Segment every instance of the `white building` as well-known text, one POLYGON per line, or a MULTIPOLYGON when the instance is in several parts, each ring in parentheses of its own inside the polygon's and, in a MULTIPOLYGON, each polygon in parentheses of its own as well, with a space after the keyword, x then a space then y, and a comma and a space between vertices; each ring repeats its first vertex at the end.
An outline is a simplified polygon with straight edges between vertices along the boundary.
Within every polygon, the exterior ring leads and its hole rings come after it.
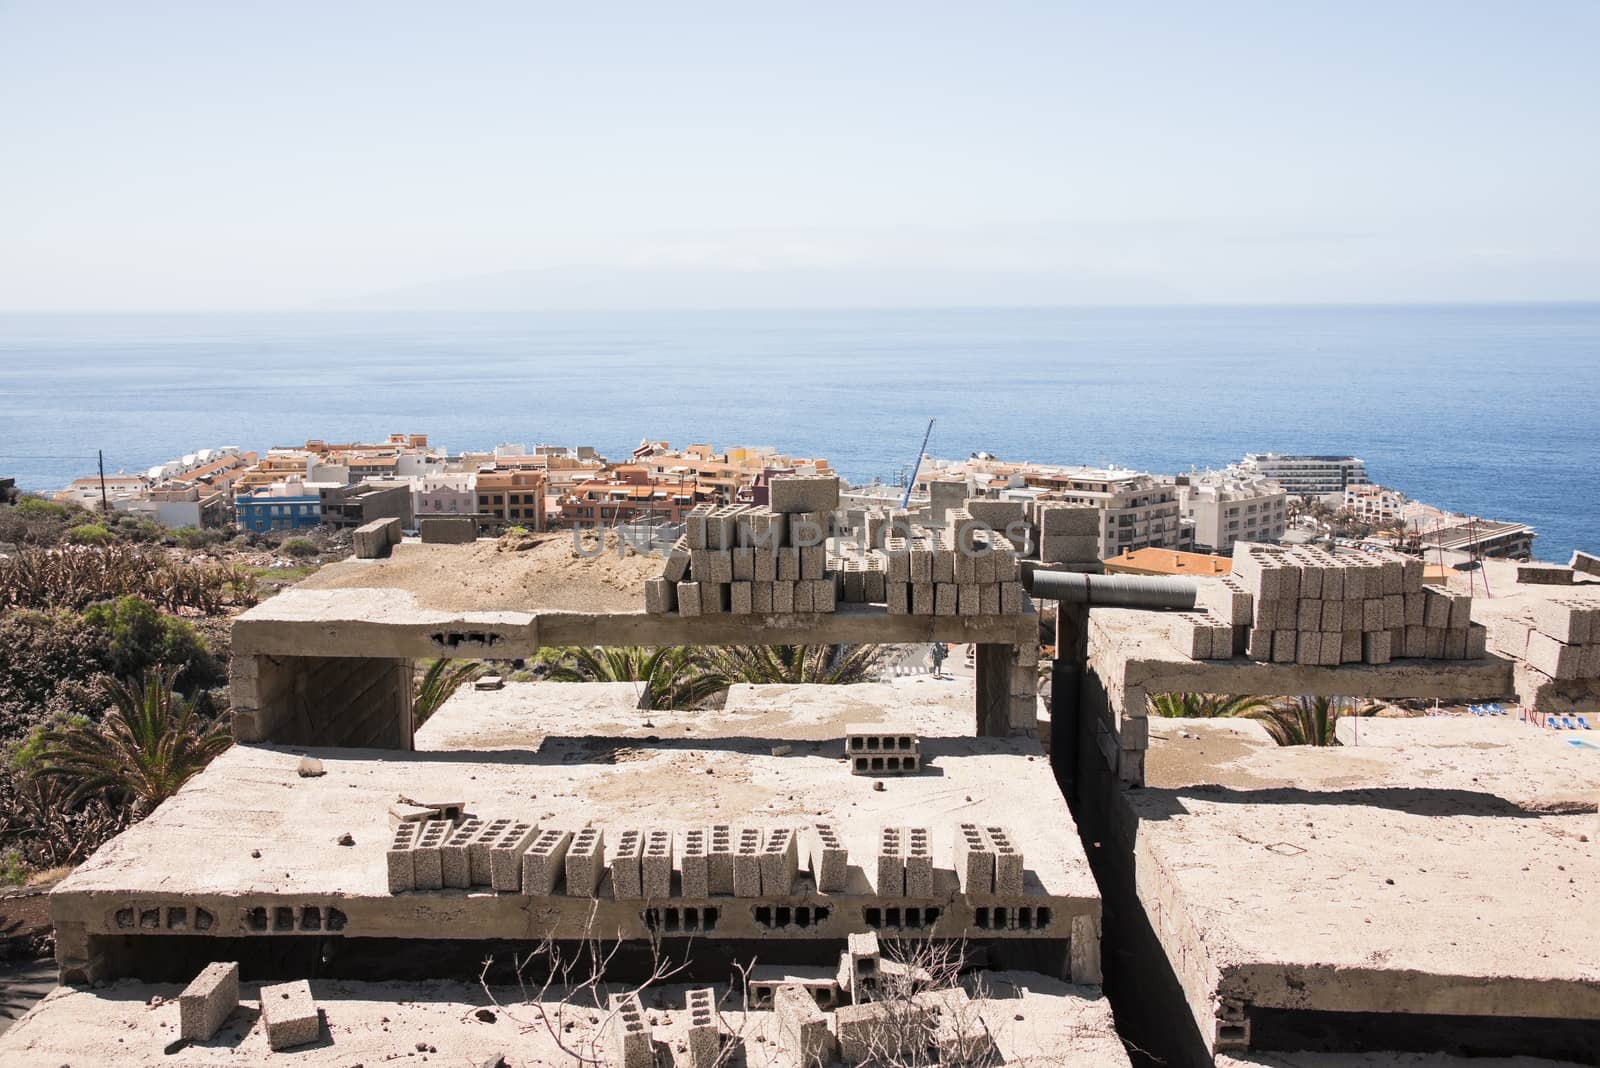
POLYGON ((1261 476, 1236 469, 1177 476, 1174 481, 1183 519, 1193 526, 1194 547, 1201 552, 1229 553, 1236 541, 1275 542, 1282 538, 1287 526, 1287 493, 1281 486, 1261 476))
POLYGON ((1348 487, 1344 490, 1343 508, 1357 518, 1374 523, 1389 523, 1397 521, 1403 516, 1408 500, 1404 493, 1374 484, 1361 484, 1348 487))
POLYGON ((1320 455, 1288 455, 1272 453, 1246 454, 1239 467, 1243 471, 1260 476, 1278 484, 1290 495, 1303 497, 1342 494, 1349 486, 1369 483, 1364 461, 1358 458, 1320 455))

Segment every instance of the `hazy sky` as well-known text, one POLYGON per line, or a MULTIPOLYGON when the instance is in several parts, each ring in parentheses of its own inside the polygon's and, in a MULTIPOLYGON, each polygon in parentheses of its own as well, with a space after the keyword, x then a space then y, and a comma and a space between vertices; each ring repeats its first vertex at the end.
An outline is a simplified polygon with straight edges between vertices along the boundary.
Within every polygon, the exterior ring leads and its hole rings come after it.
POLYGON ((592 306, 1600 299, 1600 3, 1401 2, 1007 3, 608 4, 337 2, 0 2, 0 307, 16 309, 373 306, 592 306))

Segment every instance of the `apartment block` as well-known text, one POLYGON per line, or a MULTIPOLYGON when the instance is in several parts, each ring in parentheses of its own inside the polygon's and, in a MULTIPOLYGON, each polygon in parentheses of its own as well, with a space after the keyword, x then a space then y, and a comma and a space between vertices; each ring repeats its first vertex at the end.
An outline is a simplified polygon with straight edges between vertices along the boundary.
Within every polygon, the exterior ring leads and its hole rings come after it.
POLYGON ((1276 542, 1284 535, 1287 525, 1287 492, 1279 485, 1261 476, 1236 471, 1208 472, 1176 476, 1174 483, 1184 522, 1192 524, 1194 549, 1205 552, 1230 553, 1235 542, 1276 542))

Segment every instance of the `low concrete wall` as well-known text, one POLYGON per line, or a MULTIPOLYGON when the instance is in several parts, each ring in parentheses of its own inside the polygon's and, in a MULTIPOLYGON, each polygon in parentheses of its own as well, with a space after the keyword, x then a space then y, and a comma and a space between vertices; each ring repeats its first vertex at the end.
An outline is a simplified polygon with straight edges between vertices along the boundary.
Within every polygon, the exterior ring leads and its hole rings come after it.
POLYGON ((419 529, 422 542, 428 544, 457 544, 468 543, 476 540, 478 533, 478 525, 475 519, 468 517, 430 517, 421 520, 419 529))
POLYGON ((231 668, 234 737, 238 742, 302 746, 351 747, 409 750, 413 748, 413 661, 405 659, 334 657, 280 657, 264 656, 235 656, 231 668))
POLYGON ((387 518, 377 520, 357 528, 353 533, 353 543, 354 555, 359 559, 375 559, 388 556, 392 547, 401 541, 402 528, 400 518, 387 518))

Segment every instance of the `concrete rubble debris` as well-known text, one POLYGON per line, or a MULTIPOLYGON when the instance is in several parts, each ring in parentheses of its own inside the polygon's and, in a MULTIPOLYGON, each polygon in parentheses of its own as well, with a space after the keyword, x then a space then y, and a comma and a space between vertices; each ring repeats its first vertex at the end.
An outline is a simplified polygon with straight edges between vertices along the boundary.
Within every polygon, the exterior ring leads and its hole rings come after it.
POLYGON ((214 962, 201 971, 179 996, 181 1038, 197 1041, 209 1040, 238 1006, 240 998, 239 967, 238 962, 214 962))
POLYGON ((797 1064, 803 1066, 826 1064, 832 1058, 835 1044, 833 1033, 829 1030, 827 1017, 819 1007, 810 992, 798 985, 784 985, 777 990, 774 1000, 774 1008, 779 1028, 788 1050, 796 1059, 797 1064))
POLYGON ((262 987, 260 991, 260 1008, 270 1048, 276 1052, 311 1043, 319 1038, 321 1030, 320 1014, 307 980, 290 982, 262 987))
POLYGON ((847 936, 845 958, 848 965, 847 974, 849 991, 857 1002, 867 1000, 881 973, 881 951, 878 936, 875 931, 854 932, 847 936))

